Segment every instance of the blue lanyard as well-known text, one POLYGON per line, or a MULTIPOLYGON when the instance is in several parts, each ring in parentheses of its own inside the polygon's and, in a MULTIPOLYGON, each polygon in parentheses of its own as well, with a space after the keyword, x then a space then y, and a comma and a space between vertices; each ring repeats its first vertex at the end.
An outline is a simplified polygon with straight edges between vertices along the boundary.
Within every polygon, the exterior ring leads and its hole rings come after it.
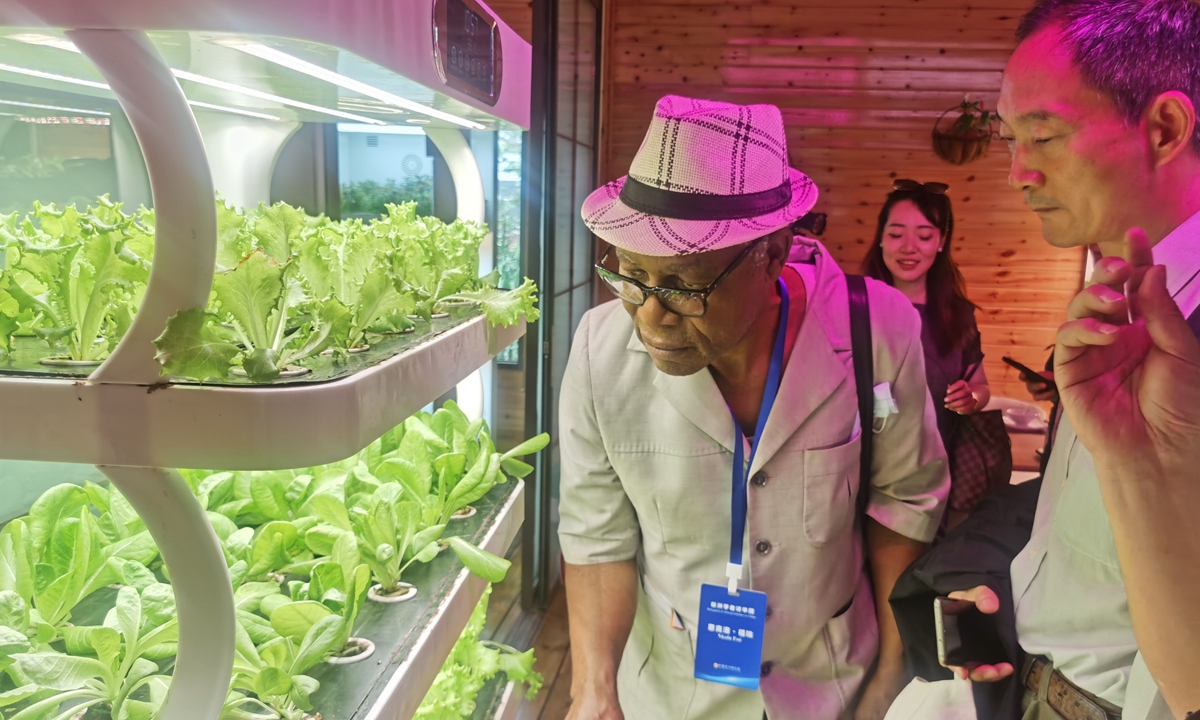
MULTIPOLYGON (((747 486, 747 475, 750 468, 744 463, 743 442, 744 436, 739 422, 730 408, 735 432, 732 483, 732 519, 730 557, 727 573, 730 593, 735 595, 742 575, 743 543, 748 509, 747 486)), ((780 316, 754 439, 751 443, 750 466, 752 466, 756 452, 764 432, 767 421, 777 396, 781 378, 790 304, 788 290, 782 277, 777 280, 782 302, 780 316)))

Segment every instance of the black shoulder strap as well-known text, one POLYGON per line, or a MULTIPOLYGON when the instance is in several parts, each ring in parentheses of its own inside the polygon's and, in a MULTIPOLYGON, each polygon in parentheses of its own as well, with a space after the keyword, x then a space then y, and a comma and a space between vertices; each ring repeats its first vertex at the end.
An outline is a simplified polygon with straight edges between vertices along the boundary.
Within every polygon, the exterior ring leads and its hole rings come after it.
POLYGON ((860 464, 860 478, 857 502, 860 513, 865 511, 869 491, 873 453, 874 384, 873 365, 873 346, 868 297, 865 278, 857 275, 846 275, 849 306, 853 363, 861 427, 860 464))

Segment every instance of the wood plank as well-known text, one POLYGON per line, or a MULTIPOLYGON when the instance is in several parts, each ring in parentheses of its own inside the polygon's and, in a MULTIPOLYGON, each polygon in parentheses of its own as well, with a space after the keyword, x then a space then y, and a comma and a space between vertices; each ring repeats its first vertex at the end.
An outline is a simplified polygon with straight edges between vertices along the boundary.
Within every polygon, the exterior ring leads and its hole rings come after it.
POLYGON ((717 47, 701 46, 649 45, 625 46, 612 56, 611 62, 622 65, 636 65, 646 62, 661 65, 708 65, 718 61, 723 65, 736 64, 752 66, 802 67, 829 66, 933 68, 1002 70, 1011 51, 1010 47, 983 50, 976 48, 953 48, 943 53, 937 43, 926 43, 907 38, 868 43, 848 42, 843 38, 829 37, 813 37, 796 42, 761 44, 723 44, 717 47), (929 53, 932 44, 934 52, 929 53))
POLYGON ((572 659, 569 654, 565 659, 553 686, 550 690, 546 703, 540 716, 540 720, 563 720, 569 711, 571 703, 570 689, 572 680, 572 659))
MULTIPOLYGON (((569 633, 565 592, 561 586, 549 603, 541 630, 538 634, 533 646, 536 660, 534 669, 544 676, 546 683, 541 692, 531 701, 524 703, 520 711, 519 720, 537 720, 542 717, 543 709, 547 706, 555 684, 565 663, 569 661, 569 633)), ((568 693, 570 680, 568 676, 567 685, 568 693)))
POLYGON ((727 44, 756 44, 768 39, 778 43, 801 44, 809 38, 822 37, 851 37, 863 42, 877 42, 883 40, 912 40, 942 45, 938 49, 953 47, 976 46, 991 50, 1015 46, 1013 33, 1015 23, 1005 27, 959 25, 955 27, 936 26, 866 25, 860 28, 846 22, 808 23, 787 29, 766 24, 725 27, 699 24, 650 25, 648 21, 635 20, 627 23, 618 20, 613 29, 612 40, 621 45, 636 44, 685 43, 707 46, 717 46, 727 44))
POLYGON ((939 70, 892 68, 838 68, 756 67, 708 65, 676 66, 655 66, 645 64, 638 66, 616 66, 612 72, 616 83, 677 83, 681 84, 767 88, 776 87, 826 89, 849 89, 868 88, 886 90, 937 91, 949 84, 967 93, 998 92, 1002 69, 976 70, 939 70))
POLYGON ((488 8, 494 12, 496 16, 512 28, 519 36, 527 42, 532 42, 532 0, 489 0, 486 4, 488 8))

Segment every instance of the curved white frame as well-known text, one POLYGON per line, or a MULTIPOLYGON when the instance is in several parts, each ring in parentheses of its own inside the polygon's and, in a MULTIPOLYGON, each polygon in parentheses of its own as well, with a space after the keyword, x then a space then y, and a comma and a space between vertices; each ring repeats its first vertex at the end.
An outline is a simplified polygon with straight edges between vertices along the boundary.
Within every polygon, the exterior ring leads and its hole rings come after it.
POLYGON ((104 76, 129 119, 145 159, 156 210, 155 255, 144 300, 128 332, 109 357, 89 378, 92 382, 154 384, 162 381, 152 342, 163 332, 167 319, 181 310, 207 304, 215 269, 217 225, 212 177, 197 122, 181 89, 161 55, 141 31, 99 30, 74 30, 67 34, 104 76))
MULTIPOLYGON (((180 310, 206 304, 213 277, 217 240, 213 182, 196 120, 170 69, 142 31, 78 30, 68 35, 105 77, 129 119, 145 157, 156 214, 155 257, 143 303, 129 331, 104 364, 91 375, 92 382, 143 384, 160 383, 160 368, 154 358, 153 340, 162 333, 168 318, 180 310)), ((161 714, 166 718, 208 720, 219 715, 230 686, 236 634, 234 598, 223 551, 202 507, 177 471, 156 468, 100 466, 100 470, 113 482, 144 520, 168 568, 181 571, 172 575, 179 621, 179 643, 175 671, 161 714)))
MULTIPOLYGON (((486 201, 480 169, 476 158, 462 131, 456 128, 425 128, 425 134, 436 147, 448 166, 455 189, 457 218, 482 223, 486 222, 486 201)), ((473 419, 484 418, 492 423, 491 409, 486 388, 491 385, 492 374, 490 365, 484 365, 458 384, 459 403, 465 413, 473 419)), ((494 264, 494 236, 490 231, 480 249, 480 265, 483 272, 490 272, 494 264)))
POLYGON ((219 716, 231 683, 236 637, 236 618, 233 591, 221 546, 206 515, 183 478, 177 471, 157 468, 97 466, 129 501, 146 524, 171 575, 179 622, 179 642, 175 668, 167 697, 158 717, 173 720, 211 720, 219 716))

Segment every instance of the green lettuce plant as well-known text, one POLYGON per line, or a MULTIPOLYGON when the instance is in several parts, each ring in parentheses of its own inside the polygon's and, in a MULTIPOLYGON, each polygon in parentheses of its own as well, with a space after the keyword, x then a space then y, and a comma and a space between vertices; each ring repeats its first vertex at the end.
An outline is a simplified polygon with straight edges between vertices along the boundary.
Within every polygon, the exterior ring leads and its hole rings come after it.
POLYGON ((486 612, 491 589, 489 585, 476 607, 467 625, 414 716, 414 720, 463 720, 472 716, 475 710, 475 698, 486 682, 500 672, 504 672, 509 681, 528 686, 526 697, 533 700, 544 682, 543 676, 533 670, 534 660, 533 650, 521 652, 509 646, 479 640, 486 621, 486 612))
MULTIPOLYGON (((123 582, 133 570, 126 570, 127 562, 141 568, 157 557, 157 548, 148 532, 142 530, 111 543, 102 528, 102 521, 93 514, 88 490, 65 483, 49 489, 33 504, 27 517, 13 520, 0 531, 0 589, 13 591, 31 607, 31 624, 36 630, 33 635, 46 642, 59 635, 78 603, 97 590, 113 583, 123 582)), ((110 517, 104 525, 115 527, 121 522, 110 517)), ((124 531, 130 532, 129 524, 123 524, 124 531)))
POLYGON ((71 628, 65 638, 68 654, 46 651, 11 655, 19 671, 29 682, 20 689, 28 694, 27 699, 35 694, 50 694, 30 704, 11 717, 15 720, 65 719, 94 705, 105 704, 115 720, 149 720, 154 717, 165 698, 170 678, 159 673, 159 666, 146 656, 156 649, 178 641, 178 627, 171 587, 151 585, 141 592, 132 587, 123 587, 118 593, 115 606, 102 626, 71 628), (141 688, 148 688, 148 699, 136 699, 141 688), (65 712, 61 706, 69 701, 73 703, 65 712))
MULTIPOLYGON (((443 303, 457 302, 478 304, 491 322, 510 326, 523 315, 536 320, 536 287, 528 281, 515 291, 496 290, 497 274, 478 278, 478 247, 487 234, 486 226, 459 220, 449 224, 434 218, 416 216, 413 202, 389 207, 387 215, 370 224, 356 219, 336 222, 324 216, 313 218, 288 205, 262 206, 243 214, 221 202, 218 206, 218 271, 208 306, 182 311, 170 319, 162 336, 155 341, 163 373, 204 380, 223 380, 235 366, 256 382, 272 381, 286 367, 329 349, 340 353, 365 343, 368 333, 393 333, 412 327, 411 314, 427 318, 443 303)), ((0 295, 0 309, 7 300, 0 295)))
MULTIPOLYGON (((346 461, 303 470, 262 472, 183 472, 224 547, 234 594, 238 631, 234 678, 221 715, 228 720, 299 719, 314 708, 319 683, 308 674, 318 663, 345 652, 372 582, 395 588, 403 572, 451 547, 469 570, 492 581, 503 578, 509 563, 451 534, 454 526, 443 519, 509 476, 522 477, 532 469, 518 458, 544 448, 545 437, 534 438, 505 454, 497 453, 484 422, 470 422, 456 405, 449 403, 436 413, 416 415, 346 461)), ((106 708, 119 720, 152 720, 165 697, 168 683, 158 665, 177 653, 176 606, 154 543, 129 502, 114 488, 90 483, 52 487, 35 502, 27 515, 0 528, 0 705, 21 720, 62 720, 91 706, 106 708), (118 584, 117 605, 98 627, 72 627, 72 611, 97 589, 118 584)), ((460 663, 491 674, 497 666, 517 679, 532 671, 532 655, 477 642, 456 650, 460 663)), ((473 696, 477 676, 446 682, 462 691, 446 707, 473 696)), ((253 219, 237 215, 243 225, 253 219)))
POLYGON ((347 341, 349 348, 365 342, 365 333, 369 330, 377 332, 397 332, 411 325, 407 316, 417 309, 412 293, 399 291, 388 270, 388 257, 393 248, 377 233, 369 232, 360 219, 337 223, 325 219, 300 247, 299 261, 302 274, 314 297, 327 300, 332 298, 350 310, 351 320, 347 341))
POLYGON ((225 539, 222 543, 227 562, 233 565, 240 561, 246 563, 244 574, 246 581, 268 581, 282 575, 308 572, 316 561, 315 556, 306 547, 302 533, 294 522, 275 520, 256 528, 252 527, 240 528, 225 539))
POLYGON ((527 476, 534 469, 519 458, 541 451, 549 444, 549 435, 543 434, 529 439, 504 454, 497 453, 489 432, 481 421, 471 422, 455 403, 448 402, 432 415, 421 413, 405 421, 397 449, 383 458, 376 469, 378 478, 399 482, 407 491, 406 497, 420 504, 424 522, 428 525, 447 523, 456 512, 483 498, 496 484, 506 481, 505 474, 518 478, 527 476))
POLYGON ((292 637, 278 637, 258 646, 252 641, 248 632, 239 623, 237 630, 231 696, 226 700, 224 717, 244 717, 246 698, 234 697, 239 692, 252 693, 277 716, 290 720, 302 720, 304 713, 313 709, 312 695, 320 688, 319 682, 305 673, 323 661, 337 637, 337 618, 331 616, 313 626, 298 645, 292 637))
POLYGON ((445 528, 444 524, 420 528, 420 511, 416 503, 400 501, 401 489, 395 482, 380 485, 362 506, 349 509, 330 494, 317 497, 314 508, 326 525, 314 528, 305 539, 308 546, 318 553, 327 549, 332 554, 344 537, 353 538, 367 566, 384 593, 398 592, 404 571, 414 563, 431 561, 442 549, 438 542, 445 528))
POLYGON ((148 280, 153 247, 153 215, 143 208, 137 216, 124 213, 120 203, 113 203, 104 195, 94 205, 81 212, 73 205, 63 208, 35 203, 33 211, 18 224, 15 213, 0 219, 0 244, 4 245, 5 257, 0 279, 0 349, 11 349, 11 335, 23 326, 55 347, 63 346, 67 358, 77 361, 100 361, 106 358, 129 327, 148 280))
POLYGON ((341 478, 324 472, 318 480, 308 473, 297 474, 292 471, 216 472, 199 480, 196 489, 197 498, 205 509, 218 513, 243 526, 258 526, 274 520, 292 521, 303 533, 316 519, 308 506, 314 492, 335 491, 341 478))
POLYGON ((196 379, 224 379, 239 357, 241 370, 253 381, 262 382, 273 380, 288 366, 338 344, 343 344, 350 325, 350 311, 338 301, 308 302, 294 263, 289 260, 281 263, 261 250, 255 250, 233 269, 218 274, 214 279, 212 312, 196 309, 181 312, 169 319, 163 335, 155 341, 158 359, 166 373, 195 376, 204 373, 196 379), (241 346, 229 342, 219 328, 222 323, 231 325, 241 346))
POLYGON ((526 278, 521 285, 510 291, 501 290, 494 287, 483 287, 477 290, 463 291, 441 298, 440 302, 467 302, 479 305, 488 319, 494 324, 507 327, 517 324, 523 315, 529 323, 535 322, 541 315, 536 307, 537 299, 537 288, 533 281, 526 278))

